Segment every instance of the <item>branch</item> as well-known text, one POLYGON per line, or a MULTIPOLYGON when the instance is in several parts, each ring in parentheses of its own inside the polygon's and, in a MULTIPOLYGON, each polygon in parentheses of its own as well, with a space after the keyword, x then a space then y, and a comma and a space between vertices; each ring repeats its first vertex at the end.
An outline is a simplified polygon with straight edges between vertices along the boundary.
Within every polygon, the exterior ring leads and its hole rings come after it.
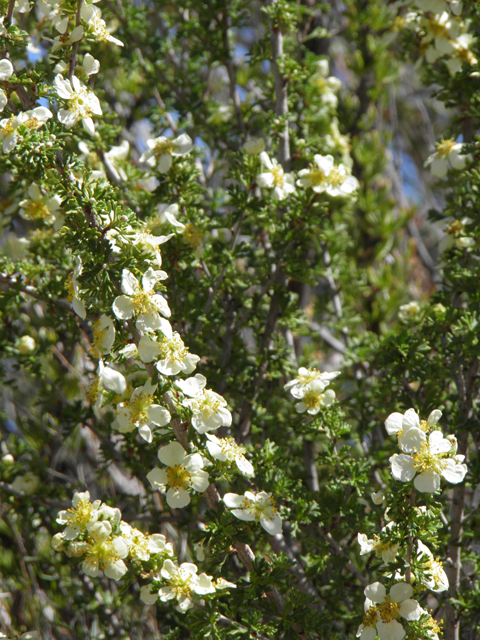
POLYGON ((229 27, 228 0, 225 0, 225 7, 223 12, 222 27, 223 42, 225 51, 225 64, 229 79, 229 92, 234 108, 239 128, 243 135, 245 132, 245 127, 241 110, 241 105, 236 83, 236 75, 231 54, 228 35, 228 31, 229 27))
MULTIPOLYGON (((275 111, 279 117, 286 118, 288 113, 287 82, 281 75, 278 62, 283 56, 283 35, 279 26, 271 28, 272 61, 276 99, 275 111)), ((286 121, 284 130, 280 135, 278 150, 278 158, 284 169, 288 168, 290 157, 289 132, 288 120, 286 121)))

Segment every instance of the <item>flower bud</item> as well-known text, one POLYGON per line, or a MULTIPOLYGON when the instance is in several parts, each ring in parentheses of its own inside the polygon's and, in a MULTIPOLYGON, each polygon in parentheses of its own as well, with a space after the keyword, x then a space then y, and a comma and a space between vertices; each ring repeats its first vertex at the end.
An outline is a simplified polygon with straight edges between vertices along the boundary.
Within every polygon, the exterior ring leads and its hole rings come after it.
POLYGON ((36 345, 35 340, 30 336, 26 335, 19 338, 16 342, 16 347, 21 354, 27 355, 32 353, 35 349, 36 345))
POLYGON ((319 74, 325 77, 329 74, 329 64, 328 60, 324 59, 316 62, 315 63, 313 69, 314 67, 314 72, 319 74))
POLYGON ((263 137, 258 139, 250 140, 244 143, 243 150, 249 155, 256 155, 261 153, 265 148, 265 143, 263 137))
POLYGON ((10 454, 9 453, 2 456, 1 461, 2 461, 4 465, 9 466, 13 464, 14 462, 14 457, 10 454))
POLYGON ((371 494, 371 498, 375 505, 382 505, 385 499, 384 493, 381 491, 377 491, 379 492, 374 492, 371 494))

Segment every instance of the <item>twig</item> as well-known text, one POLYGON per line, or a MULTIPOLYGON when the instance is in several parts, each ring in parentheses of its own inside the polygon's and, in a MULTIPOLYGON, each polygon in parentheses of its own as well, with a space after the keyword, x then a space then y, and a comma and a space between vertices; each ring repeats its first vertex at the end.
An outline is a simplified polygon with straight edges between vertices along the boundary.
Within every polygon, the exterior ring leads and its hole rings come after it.
MULTIPOLYGON (((346 554, 340 546, 329 532, 325 533, 324 534, 320 527, 318 527, 331 546, 336 555, 346 557, 346 554)), ((359 581, 362 585, 367 586, 369 582, 351 561, 347 561, 345 566, 359 581)))
POLYGON ((225 7, 223 12, 222 27, 223 42, 225 51, 225 64, 229 79, 229 88, 230 98, 233 104, 238 124, 243 135, 245 132, 245 127, 241 110, 241 105, 236 83, 236 76, 230 49, 228 34, 229 25, 228 0, 225 0, 225 7))
MULTIPOLYGON (((69 61, 69 71, 68 75, 70 82, 72 79, 74 74, 76 63, 78 49, 80 41, 76 41, 73 46, 71 55, 69 61)), ((75 19, 75 27, 78 27, 80 25, 81 13, 81 9, 83 0, 78 0, 77 9, 75 19)))

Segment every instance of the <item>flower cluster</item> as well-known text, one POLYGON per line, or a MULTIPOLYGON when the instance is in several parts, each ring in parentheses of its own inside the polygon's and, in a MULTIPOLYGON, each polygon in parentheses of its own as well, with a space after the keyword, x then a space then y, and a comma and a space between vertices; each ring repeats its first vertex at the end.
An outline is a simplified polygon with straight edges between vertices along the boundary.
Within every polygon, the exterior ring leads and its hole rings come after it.
POLYGON ((444 59, 449 73, 453 76, 461 70, 463 65, 475 66, 479 63, 472 50, 474 43, 474 36, 468 32, 469 23, 459 18, 462 11, 462 3, 458 2, 442 0, 414 0, 415 10, 408 13, 402 20, 404 25, 414 30, 420 42, 420 51, 426 62, 433 64, 440 59, 444 59))
POLYGON ((75 493, 72 502, 72 508, 58 513, 57 522, 66 526, 64 531, 55 535, 51 543, 56 551, 62 550, 70 557, 83 558, 82 569, 87 576, 96 577, 102 572, 105 576, 118 581, 128 570, 124 560, 149 560, 151 555, 158 554, 165 556, 173 556, 173 549, 162 534, 145 535, 121 520, 121 513, 119 509, 110 507, 99 500, 91 502, 89 492, 75 493))

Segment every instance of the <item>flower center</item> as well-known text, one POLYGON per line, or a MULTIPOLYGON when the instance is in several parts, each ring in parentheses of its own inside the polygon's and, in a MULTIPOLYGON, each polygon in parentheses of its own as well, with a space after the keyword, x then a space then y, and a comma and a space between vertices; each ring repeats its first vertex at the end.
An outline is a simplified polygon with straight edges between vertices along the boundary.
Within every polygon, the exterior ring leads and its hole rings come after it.
POLYGON ((178 334, 174 334, 172 338, 163 340, 159 343, 160 349, 160 353, 161 359, 164 359, 175 362, 182 362, 188 354, 188 351, 185 346, 178 334))
POLYGON ((447 26, 439 20, 434 17, 430 17, 428 25, 428 30, 436 37, 441 37, 449 39, 449 34, 447 26))
POLYGON ((167 140, 165 141, 156 141, 154 149, 153 148, 154 154, 158 157, 167 154, 171 154, 175 151, 175 147, 172 141, 167 140))
POLYGON ((441 454, 443 453, 434 454, 431 452, 429 444, 425 440, 422 444, 419 452, 413 456, 414 462, 414 467, 419 473, 429 471, 441 473, 442 467, 440 460, 448 454, 441 454))
POLYGON ((227 458, 228 462, 233 462, 237 458, 244 458, 245 449, 237 444, 233 438, 229 437, 221 440, 220 443, 220 447, 222 452, 227 458))
POLYGON ((171 467, 167 467, 166 471, 168 484, 171 487, 178 487, 186 489, 190 486, 191 474, 181 465, 171 467))
POLYGON ((399 617, 400 613, 400 607, 399 603, 386 601, 376 606, 382 622, 387 623, 392 621, 399 617))
POLYGON ((71 508, 67 510, 67 518, 69 525, 75 525, 81 528, 85 528, 90 523, 91 519, 92 510, 92 505, 89 501, 85 500, 81 500, 78 504, 76 508, 71 508))
POLYGON ((274 184, 279 186, 283 186, 284 184, 284 172, 282 167, 278 165, 274 165, 271 170, 274 180, 274 184))
POLYGON ((377 608, 374 604, 374 606, 370 607, 365 613, 362 621, 364 626, 367 627, 374 627, 376 626, 377 618, 377 608))
POLYGON ((93 112, 89 104, 90 100, 89 99, 88 90, 81 89, 73 94, 69 101, 69 110, 73 112, 77 116, 81 118, 86 118, 91 116, 93 112))
POLYGON ((443 230, 450 235, 455 235, 464 231, 465 225, 462 221, 458 220, 455 220, 443 230))
POLYGON ((143 290, 135 294, 133 298, 133 303, 134 301, 136 311, 138 315, 146 314, 150 311, 152 307, 152 303, 150 299, 151 294, 143 290))
POLYGON ((28 201, 22 208, 25 217, 30 220, 35 221, 49 219, 52 215, 48 208, 46 204, 30 201, 28 201))
POLYGON ((147 411, 149 407, 153 404, 153 397, 143 392, 138 395, 129 403, 130 413, 130 422, 132 425, 138 422, 144 423, 148 421, 147 411))
POLYGON ((346 178, 346 175, 337 167, 333 167, 329 174, 327 179, 329 183, 333 186, 337 186, 343 184, 346 178))
POLYGON ((446 140, 440 141, 436 144, 436 153, 438 157, 445 158, 449 156, 453 149, 456 143, 453 139, 446 140))
POLYGON ((13 122, 15 117, 11 117, 11 118, 0 123, 0 133, 4 136, 2 137, 6 137, 12 133, 15 129, 13 122))

